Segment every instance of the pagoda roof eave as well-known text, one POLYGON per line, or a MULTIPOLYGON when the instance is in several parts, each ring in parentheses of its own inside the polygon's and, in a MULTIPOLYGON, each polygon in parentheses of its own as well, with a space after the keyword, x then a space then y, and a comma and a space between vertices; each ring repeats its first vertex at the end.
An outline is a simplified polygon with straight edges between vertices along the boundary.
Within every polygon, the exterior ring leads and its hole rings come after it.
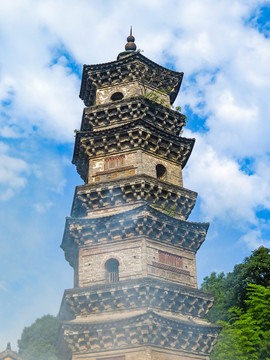
POLYGON ((113 283, 94 284, 80 288, 66 289, 63 295, 61 309, 59 316, 60 320, 70 320, 74 319, 81 314, 81 310, 84 309, 84 317, 94 314, 99 314, 104 311, 104 302, 106 303, 109 296, 110 304, 106 308, 106 313, 116 312, 118 310, 133 310, 145 308, 156 310, 165 311, 168 315, 171 311, 175 316, 190 316, 203 319, 213 305, 214 295, 205 292, 196 288, 182 284, 172 283, 167 280, 159 278, 159 279, 148 276, 143 278, 121 280, 121 282, 113 283), (168 310, 168 298, 173 301, 168 310), (89 305, 86 310, 85 305, 87 302, 89 305), (119 303, 121 303, 121 307, 119 309, 119 303))
POLYGON ((164 206, 170 208, 174 206, 177 214, 182 218, 187 219, 195 204, 197 193, 179 186, 170 184, 164 181, 157 179, 145 174, 139 174, 126 177, 107 181, 99 182, 97 188, 97 183, 93 183, 77 186, 72 207, 71 214, 80 217, 88 216, 89 213, 93 214, 93 210, 97 210, 107 208, 112 204, 112 199, 116 196, 115 200, 113 200, 114 206, 121 207, 128 205, 134 207, 141 203, 155 204, 158 206, 164 206), (102 202, 98 201, 102 198, 102 202))
POLYGON ((79 335, 84 342, 89 344, 87 352, 92 352, 105 349, 125 348, 132 344, 130 333, 134 334, 134 330, 138 340, 136 344, 147 345, 184 351, 189 348, 188 353, 209 355, 217 341, 217 337, 222 327, 218 325, 200 321, 187 317, 184 319, 178 320, 162 315, 157 312, 149 310, 143 312, 123 319, 116 319, 104 321, 104 319, 95 322, 71 321, 61 321, 61 328, 64 338, 68 339, 69 345, 73 348, 73 352, 82 352, 81 344, 77 340, 79 335), (104 346, 104 339, 111 345, 104 346), (94 339, 94 345, 92 349, 92 339, 94 339))
MULTIPOLYGON (((154 74, 156 77, 158 73, 162 73, 170 79, 169 86, 170 90, 165 90, 170 97, 171 104, 174 102, 177 96, 182 82, 183 76, 183 72, 177 72, 166 68, 150 60, 138 52, 134 52, 128 56, 121 58, 119 58, 115 61, 100 64, 88 65, 84 64, 83 69, 82 79, 79 97, 84 101, 86 106, 90 106, 94 104, 90 100, 87 94, 91 92, 91 88, 97 86, 97 84, 103 83, 104 79, 109 78, 109 72, 128 65, 132 63, 138 62, 146 66, 150 69, 155 69, 154 74), (106 73, 106 76, 100 75, 101 73, 104 74, 106 73), (94 80, 98 77, 98 81, 94 80)), ((157 88, 159 90, 164 90, 165 83, 168 81, 161 81, 157 88)), ((133 77, 139 79, 137 74, 133 77)), ((129 71, 129 80, 131 75, 129 71)))
POLYGON ((188 250, 188 251, 197 252, 205 238, 209 227, 209 223, 196 223, 174 218, 168 215, 163 213, 146 203, 131 210, 125 212, 125 218, 123 221, 123 212, 113 215, 94 218, 80 218, 70 217, 66 218, 65 230, 61 247, 64 251, 69 248, 71 244, 81 245, 90 241, 95 244, 105 240, 110 242, 117 241, 130 238, 139 236, 136 229, 139 225, 141 235, 145 236, 149 239, 188 250), (84 234, 84 229, 87 229, 87 235, 84 234), (108 227, 112 230, 108 232, 108 227))
MULTIPOLYGON (((102 216, 102 221, 106 221, 106 219, 110 219, 113 221, 123 218, 123 212, 127 216, 130 214, 136 214, 137 217, 139 213, 148 212, 157 218, 163 221, 182 224, 183 225, 192 227, 196 228, 197 227, 207 231, 211 223, 194 222, 180 219, 167 214, 148 204, 143 204, 133 209, 121 212, 116 214, 112 214, 107 216, 102 216)), ((72 221, 74 220, 82 223, 86 223, 90 222, 95 221, 100 218, 100 216, 95 218, 81 217, 80 218, 72 216, 70 216, 65 218, 67 219, 65 220, 72 221)))
POLYGON ((141 118, 146 119, 153 125, 160 128, 164 131, 168 131, 170 134, 173 133, 178 136, 181 132, 182 128, 186 125, 186 116, 179 112, 169 108, 142 96, 135 96, 131 98, 127 98, 111 103, 95 105, 84 109, 83 120, 82 119, 81 131, 85 131, 90 130, 97 131, 108 126, 118 126, 122 124, 133 122, 136 119, 141 118))

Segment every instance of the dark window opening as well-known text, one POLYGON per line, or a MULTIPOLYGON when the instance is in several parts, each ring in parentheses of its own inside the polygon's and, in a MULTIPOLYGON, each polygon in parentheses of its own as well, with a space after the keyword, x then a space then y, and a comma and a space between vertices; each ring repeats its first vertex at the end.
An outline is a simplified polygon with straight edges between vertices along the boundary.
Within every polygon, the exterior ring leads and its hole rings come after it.
POLYGON ((114 93, 111 97, 111 100, 114 101, 120 100, 124 97, 123 93, 119 92, 114 93))
POLYGON ((110 283, 114 283, 119 281, 119 263, 117 259, 111 258, 105 263, 106 277, 106 281, 110 283))
POLYGON ((163 165, 159 164, 156 167, 156 175, 158 179, 164 180, 166 177, 166 169, 163 165))

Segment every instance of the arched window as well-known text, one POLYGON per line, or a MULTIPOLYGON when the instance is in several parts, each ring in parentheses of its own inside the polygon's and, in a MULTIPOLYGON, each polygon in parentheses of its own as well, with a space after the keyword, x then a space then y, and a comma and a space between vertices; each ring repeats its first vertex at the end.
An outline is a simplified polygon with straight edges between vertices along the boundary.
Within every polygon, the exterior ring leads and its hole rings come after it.
POLYGON ((114 92, 116 93, 112 94, 111 99, 113 101, 121 100, 124 96, 122 92, 114 92))
POLYGON ((158 179, 165 180, 166 178, 166 169, 163 165, 159 164, 157 165, 156 166, 156 175, 158 179))
POLYGON ((105 263, 106 277, 106 281, 110 283, 114 283, 119 281, 119 263, 117 259, 111 258, 105 263))

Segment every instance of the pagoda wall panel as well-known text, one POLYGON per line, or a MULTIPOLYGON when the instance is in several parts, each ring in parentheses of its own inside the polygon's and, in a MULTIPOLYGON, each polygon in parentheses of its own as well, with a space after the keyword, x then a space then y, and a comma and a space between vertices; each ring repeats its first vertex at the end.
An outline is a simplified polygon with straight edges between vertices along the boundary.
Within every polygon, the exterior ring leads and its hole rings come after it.
POLYGON ((163 165, 167 170, 163 180, 178 186, 183 186, 181 167, 161 157, 155 156, 141 150, 136 151, 116 154, 109 156, 89 160, 89 168, 88 183, 107 181, 139 174, 145 174, 155 178, 157 177, 156 170, 156 165, 163 165))
POLYGON ((101 284, 106 282, 105 269, 105 262, 111 258, 117 259, 119 263, 119 281, 143 276, 142 275, 142 243, 139 241, 135 241, 123 244, 116 244, 108 246, 88 247, 79 249, 79 285, 80 287, 92 285, 96 283, 101 284))
POLYGON ((194 253, 181 250, 166 246, 162 244, 155 243, 147 241, 146 255, 147 261, 147 272, 149 276, 171 280, 173 282, 179 283, 197 288, 197 279, 196 272, 195 255, 194 253), (168 262, 160 261, 160 252, 165 252, 172 255, 177 256, 181 258, 181 266, 173 266, 168 262))
POLYGON ((105 262, 111 258, 117 259, 119 263, 119 280, 122 281, 129 279, 133 279, 138 277, 147 276, 164 279, 170 279, 172 282, 189 286, 196 288, 197 284, 195 257, 195 253, 177 249, 155 242, 151 242, 143 237, 137 238, 124 243, 119 242, 109 245, 100 245, 88 247, 82 247, 79 251, 78 282, 79 287, 89 286, 97 283, 101 284, 106 283, 105 262), (160 252, 165 252, 181 258, 181 266, 175 266, 160 260, 160 252))
POLYGON ((164 103, 165 106, 170 106, 170 98, 168 94, 163 93, 152 87, 148 85, 135 81, 133 82, 129 82, 118 84, 114 86, 107 86, 97 89, 96 96, 96 105, 101 105, 109 103, 112 101, 111 98, 113 94, 119 92, 123 94, 123 99, 138 96, 147 96, 152 93, 156 95, 160 102, 164 103))

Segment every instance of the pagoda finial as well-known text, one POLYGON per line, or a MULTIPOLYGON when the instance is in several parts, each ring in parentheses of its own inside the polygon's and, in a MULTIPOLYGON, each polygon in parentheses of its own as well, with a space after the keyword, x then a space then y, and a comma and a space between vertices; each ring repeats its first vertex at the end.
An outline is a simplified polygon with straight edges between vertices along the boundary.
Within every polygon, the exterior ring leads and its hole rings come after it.
POLYGON ((135 39, 133 35, 132 34, 132 25, 130 28, 130 34, 127 38, 128 43, 125 46, 125 50, 128 51, 130 50, 135 51, 136 49, 135 39))
POLYGON ((6 350, 11 350, 11 343, 9 342, 8 341, 6 350))

